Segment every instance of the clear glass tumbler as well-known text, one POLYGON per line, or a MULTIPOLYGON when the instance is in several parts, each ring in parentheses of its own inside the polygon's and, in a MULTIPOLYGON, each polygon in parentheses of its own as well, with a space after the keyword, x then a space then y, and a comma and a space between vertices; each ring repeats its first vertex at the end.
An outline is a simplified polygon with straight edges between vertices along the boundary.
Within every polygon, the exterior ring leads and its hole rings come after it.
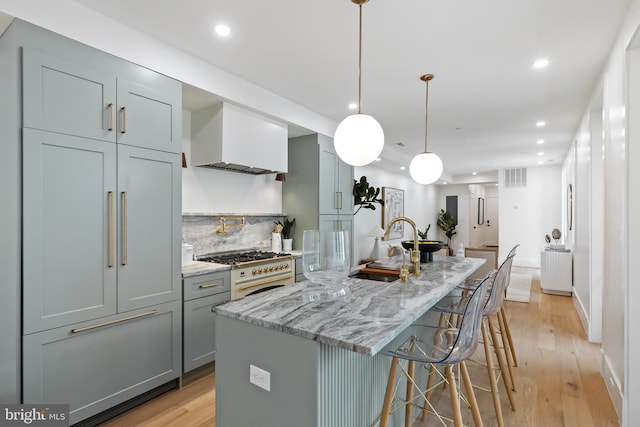
POLYGON ((349 235, 347 231, 337 231, 303 230, 303 249, 302 258, 303 272, 308 281, 303 292, 303 302, 309 302, 321 300, 331 300, 349 295, 350 291, 346 282, 350 269, 350 252, 349 235))

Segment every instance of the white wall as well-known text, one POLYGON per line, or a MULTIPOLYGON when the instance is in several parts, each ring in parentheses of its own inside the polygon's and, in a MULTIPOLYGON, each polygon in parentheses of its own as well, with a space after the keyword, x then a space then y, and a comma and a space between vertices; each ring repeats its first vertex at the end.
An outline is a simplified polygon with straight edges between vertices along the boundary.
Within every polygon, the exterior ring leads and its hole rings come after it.
MULTIPOLYGON (((476 218, 471 215, 469 184, 459 184, 455 185, 443 185, 438 187, 439 191, 439 203, 438 212, 442 209, 446 209, 446 196, 457 196, 458 200, 458 224, 456 227, 456 233, 452 239, 451 246, 456 252, 461 242, 465 248, 471 245, 470 233, 470 229, 476 221, 476 218)), ((432 227, 437 230, 438 239, 447 242, 447 239, 443 231, 437 228, 437 224, 435 222, 432 227)))
MULTIPOLYGON (((415 221, 419 229, 423 231, 430 222, 432 224, 429 234, 429 238, 435 238, 437 213, 440 208, 438 204, 438 191, 435 185, 422 185, 415 182, 407 174, 393 173, 370 165, 368 166, 354 168, 354 177, 359 180, 361 176, 365 175, 370 185, 377 187, 390 187, 404 190, 404 212, 406 216, 415 221)), ((381 226, 382 220, 382 210, 376 203, 376 210, 362 209, 354 216, 354 260, 358 261, 370 257, 374 242, 374 238, 366 236, 374 226, 381 226)), ((385 249, 390 245, 399 245, 401 240, 408 239, 413 239, 413 229, 405 223, 405 239, 395 239, 385 242, 380 241, 383 255, 387 254, 385 249)))
POLYGON ((182 211, 186 213, 234 213, 238 214, 265 213, 277 214, 282 213, 282 187, 281 182, 275 181, 275 174, 257 175, 252 175, 223 171, 200 167, 193 167, 190 160, 191 146, 191 113, 183 110, 183 151, 186 155, 188 168, 182 168, 182 211))
MULTIPOLYGON (((599 120, 592 115, 602 106, 602 142, 596 136, 591 147, 593 159, 599 156, 598 147, 602 144, 603 169, 592 168, 589 174, 582 173, 581 156, 577 156, 577 172, 572 176, 570 170, 566 180, 575 179, 575 187, 580 191, 586 188, 590 190, 591 203, 590 212, 576 212, 576 226, 592 227, 594 233, 602 223, 603 249, 602 265, 603 269, 602 295, 593 292, 589 295, 592 306, 601 296, 603 321, 602 326, 602 373, 615 407, 622 419, 622 426, 640 426, 640 409, 636 403, 640 397, 640 371, 635 360, 640 352, 640 339, 637 329, 639 318, 640 294, 635 290, 640 279, 640 268, 637 261, 637 246, 634 242, 640 238, 640 229, 636 224, 640 211, 638 193, 640 158, 636 153, 639 115, 634 109, 640 101, 640 92, 637 88, 640 65, 637 50, 630 54, 626 50, 640 45, 637 41, 631 46, 640 24, 640 0, 633 0, 602 74, 602 80, 594 88, 591 102, 585 109, 581 127, 577 130, 576 139, 579 148, 587 144, 585 135, 600 128, 589 123, 599 120), (601 172, 603 179, 598 179, 601 172)), ((574 269, 588 268, 579 256, 574 269)), ((577 229, 575 237, 577 247, 583 231, 577 229)), ((590 258, 594 264, 601 260, 592 253, 590 258)), ((592 246, 599 245, 592 237, 592 246)))
POLYGON ((560 165, 527 168, 527 186, 522 188, 504 188, 504 178, 501 170, 499 180, 499 246, 503 255, 515 245, 520 243, 514 265, 534 267, 540 267, 540 252, 545 244, 544 236, 551 233, 554 228, 562 229, 562 169, 560 165))

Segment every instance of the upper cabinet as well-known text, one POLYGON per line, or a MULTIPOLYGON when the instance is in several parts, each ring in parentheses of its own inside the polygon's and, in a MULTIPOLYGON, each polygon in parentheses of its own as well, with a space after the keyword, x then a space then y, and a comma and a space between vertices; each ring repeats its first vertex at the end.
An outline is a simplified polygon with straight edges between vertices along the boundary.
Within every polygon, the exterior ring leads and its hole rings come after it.
POLYGON ((179 85, 155 87, 156 82, 168 79, 146 68, 131 73, 126 66, 123 70, 114 70, 111 66, 100 67, 100 62, 87 66, 88 61, 70 60, 29 48, 23 48, 23 95, 25 100, 23 122, 25 127, 94 139, 177 153, 182 152, 181 125, 181 94, 179 85))

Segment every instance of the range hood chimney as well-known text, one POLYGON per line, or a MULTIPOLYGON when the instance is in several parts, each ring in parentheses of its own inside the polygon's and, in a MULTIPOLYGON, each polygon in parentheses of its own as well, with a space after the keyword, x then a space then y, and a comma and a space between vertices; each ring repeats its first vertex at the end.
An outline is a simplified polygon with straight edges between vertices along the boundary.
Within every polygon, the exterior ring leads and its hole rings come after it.
POLYGON ((206 167, 256 175, 262 174, 287 173, 288 143, 288 129, 287 125, 256 113, 228 103, 221 103, 214 106, 192 112, 191 121, 191 136, 192 142, 191 161, 194 166, 206 167))

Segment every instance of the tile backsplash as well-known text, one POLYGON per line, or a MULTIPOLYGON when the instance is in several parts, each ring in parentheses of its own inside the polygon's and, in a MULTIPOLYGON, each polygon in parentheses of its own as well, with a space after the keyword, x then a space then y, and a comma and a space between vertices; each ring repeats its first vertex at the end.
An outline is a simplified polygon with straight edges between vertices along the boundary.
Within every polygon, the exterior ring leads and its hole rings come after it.
POLYGON ((217 252, 251 249, 271 250, 271 233, 274 229, 277 221, 283 221, 284 216, 280 214, 248 214, 230 213, 218 214, 182 213, 182 236, 183 242, 193 245, 195 256, 217 252), (225 233, 222 233, 222 222, 221 218, 225 218, 225 233), (242 227, 241 222, 244 216, 244 224, 242 227))

